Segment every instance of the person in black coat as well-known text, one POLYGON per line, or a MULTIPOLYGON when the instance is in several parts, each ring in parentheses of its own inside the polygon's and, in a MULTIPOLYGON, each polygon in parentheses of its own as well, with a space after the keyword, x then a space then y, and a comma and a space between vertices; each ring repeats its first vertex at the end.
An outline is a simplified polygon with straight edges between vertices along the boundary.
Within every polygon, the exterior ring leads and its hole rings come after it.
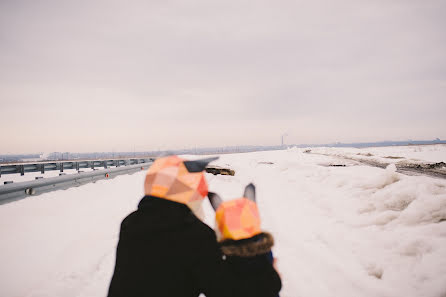
POLYGON ((260 218, 256 203, 255 185, 249 184, 245 189, 243 196, 244 197, 223 202, 220 196, 214 193, 209 193, 208 196, 212 206, 216 212, 216 231, 220 247, 229 270, 231 270, 231 275, 236 279, 245 281, 236 282, 236 291, 239 296, 249 297, 253 296, 264 297, 277 297, 281 288, 281 282, 280 277, 276 271, 274 265, 274 259, 271 248, 274 244, 273 236, 267 232, 262 232, 260 225, 260 218), (253 285, 259 280, 265 281, 264 285, 259 286, 253 285))
MULTIPOLYGON (((229 297, 234 296, 246 297, 242 288, 256 286, 262 291, 268 291, 270 287, 280 291, 280 279, 274 269, 265 265, 270 262, 257 262, 253 265, 252 261, 241 259, 225 260, 216 238, 215 232, 199 219, 202 199, 207 196, 207 187, 203 171, 209 160, 199 161, 185 161, 175 156, 158 159, 148 171, 145 183, 145 195, 140 202, 137 210, 126 217, 122 222, 116 256, 115 268, 108 292, 108 297, 139 297, 143 296, 196 297, 202 293, 208 297, 229 297)), ((275 296, 273 295, 257 295, 261 296, 275 296)))
POLYGON ((176 297, 174 296, 195 297, 202 293, 208 296, 225 296, 219 286, 219 282, 223 279, 222 260, 215 236, 214 231, 200 221, 186 205, 152 196, 145 196, 140 202, 137 210, 124 219, 121 225, 120 237, 117 249, 115 271, 109 289, 109 297, 157 296, 176 297))

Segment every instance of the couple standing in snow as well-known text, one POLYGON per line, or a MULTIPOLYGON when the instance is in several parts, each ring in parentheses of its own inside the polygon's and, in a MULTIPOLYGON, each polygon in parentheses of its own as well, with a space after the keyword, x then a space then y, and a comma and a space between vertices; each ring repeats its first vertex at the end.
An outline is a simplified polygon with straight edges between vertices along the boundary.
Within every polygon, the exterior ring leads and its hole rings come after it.
POLYGON ((175 156, 157 159, 148 171, 145 180, 145 195, 139 203, 137 210, 126 217, 121 224, 120 236, 116 254, 116 263, 108 294, 109 297, 140 297, 144 296, 169 297, 196 297, 202 294, 208 297, 251 297, 277 297, 281 287, 281 280, 273 266, 271 250, 273 240, 271 235, 260 231, 260 222, 255 201, 255 188, 251 185, 247 186, 243 198, 224 202, 218 195, 209 192, 204 172, 206 165, 214 159, 187 161, 175 156), (202 202, 207 195, 216 211, 216 232, 210 228, 199 219, 203 215, 202 202))

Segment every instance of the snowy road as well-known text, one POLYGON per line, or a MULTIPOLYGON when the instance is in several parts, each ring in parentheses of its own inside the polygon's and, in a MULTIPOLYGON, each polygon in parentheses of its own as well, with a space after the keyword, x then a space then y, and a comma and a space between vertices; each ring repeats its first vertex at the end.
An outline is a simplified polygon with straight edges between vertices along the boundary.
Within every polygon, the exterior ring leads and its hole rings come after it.
MULTIPOLYGON (((235 176, 208 176, 210 188, 226 198, 239 197, 245 183, 253 181, 257 186, 259 206, 265 230, 272 232, 276 240, 274 253, 278 258, 284 285, 281 297, 310 296, 446 296, 446 181, 423 176, 407 176, 397 173, 392 165, 385 169, 349 164, 345 167, 329 167, 325 165, 339 162, 336 156, 309 155, 298 149, 285 151, 263 152, 241 154, 223 155, 217 164, 231 166, 236 172, 235 176)), ((105 296, 112 271, 119 227, 122 218, 134 209, 141 197, 144 173, 138 173, 63 191, 58 191, 0 206, 0 264, 0 296, 22 297, 39 296, 105 296)), ((433 146, 418 151, 421 160, 446 160, 446 150, 443 146, 432 154, 433 146)), ((408 148, 391 152, 408 158, 417 153, 408 148)), ((206 201, 206 223, 213 225, 213 213, 206 201)), ((375 149, 374 154, 388 155, 387 148, 375 149)), ((344 154, 357 153, 345 148, 344 154)))
MULTIPOLYGON (((363 149, 349 148, 343 150, 330 148, 331 149, 321 148, 309 149, 305 151, 307 153, 335 157, 344 163, 347 161, 353 164, 359 163, 380 168, 385 168, 389 165, 394 163, 397 168, 397 172, 409 175, 423 175, 446 179, 446 164, 444 161, 444 155, 445 145, 427 145, 425 146, 394 147, 378 148, 365 148, 363 149), (377 156, 373 154, 378 153, 377 156)), ((344 166, 346 164, 330 165, 331 166, 344 166)))

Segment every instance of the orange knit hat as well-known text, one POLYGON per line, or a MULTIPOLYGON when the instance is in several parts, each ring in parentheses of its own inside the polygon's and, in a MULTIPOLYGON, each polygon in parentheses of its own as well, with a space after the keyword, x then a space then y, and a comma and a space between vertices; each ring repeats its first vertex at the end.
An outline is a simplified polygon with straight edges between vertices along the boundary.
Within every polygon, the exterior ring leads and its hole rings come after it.
POLYGON ((243 197, 241 198, 223 202, 219 195, 214 193, 208 193, 208 196, 213 207, 216 212, 216 229, 217 237, 221 240, 230 239, 235 240, 246 239, 261 233, 260 223, 261 223, 257 206, 255 202, 255 188, 253 184, 249 184, 245 189, 243 197))
POLYGON ((208 186, 205 177, 204 171, 208 163, 218 158, 211 158, 199 160, 188 161, 176 156, 169 156, 156 159, 147 172, 144 185, 144 189, 145 195, 149 195, 189 205, 192 209, 194 204, 203 200, 208 193, 208 186))

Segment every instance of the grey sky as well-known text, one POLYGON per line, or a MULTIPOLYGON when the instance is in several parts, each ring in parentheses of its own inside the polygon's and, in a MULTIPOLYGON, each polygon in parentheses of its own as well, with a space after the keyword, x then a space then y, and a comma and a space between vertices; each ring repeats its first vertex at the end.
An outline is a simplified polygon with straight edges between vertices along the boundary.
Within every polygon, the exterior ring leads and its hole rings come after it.
POLYGON ((360 1, 356 0, 318 1, 15 1, 1 0, 0 8, 0 153, 56 151, 123 151, 250 144, 267 145, 279 143, 282 132, 288 132, 287 143, 313 143, 446 138, 446 1, 360 1))

